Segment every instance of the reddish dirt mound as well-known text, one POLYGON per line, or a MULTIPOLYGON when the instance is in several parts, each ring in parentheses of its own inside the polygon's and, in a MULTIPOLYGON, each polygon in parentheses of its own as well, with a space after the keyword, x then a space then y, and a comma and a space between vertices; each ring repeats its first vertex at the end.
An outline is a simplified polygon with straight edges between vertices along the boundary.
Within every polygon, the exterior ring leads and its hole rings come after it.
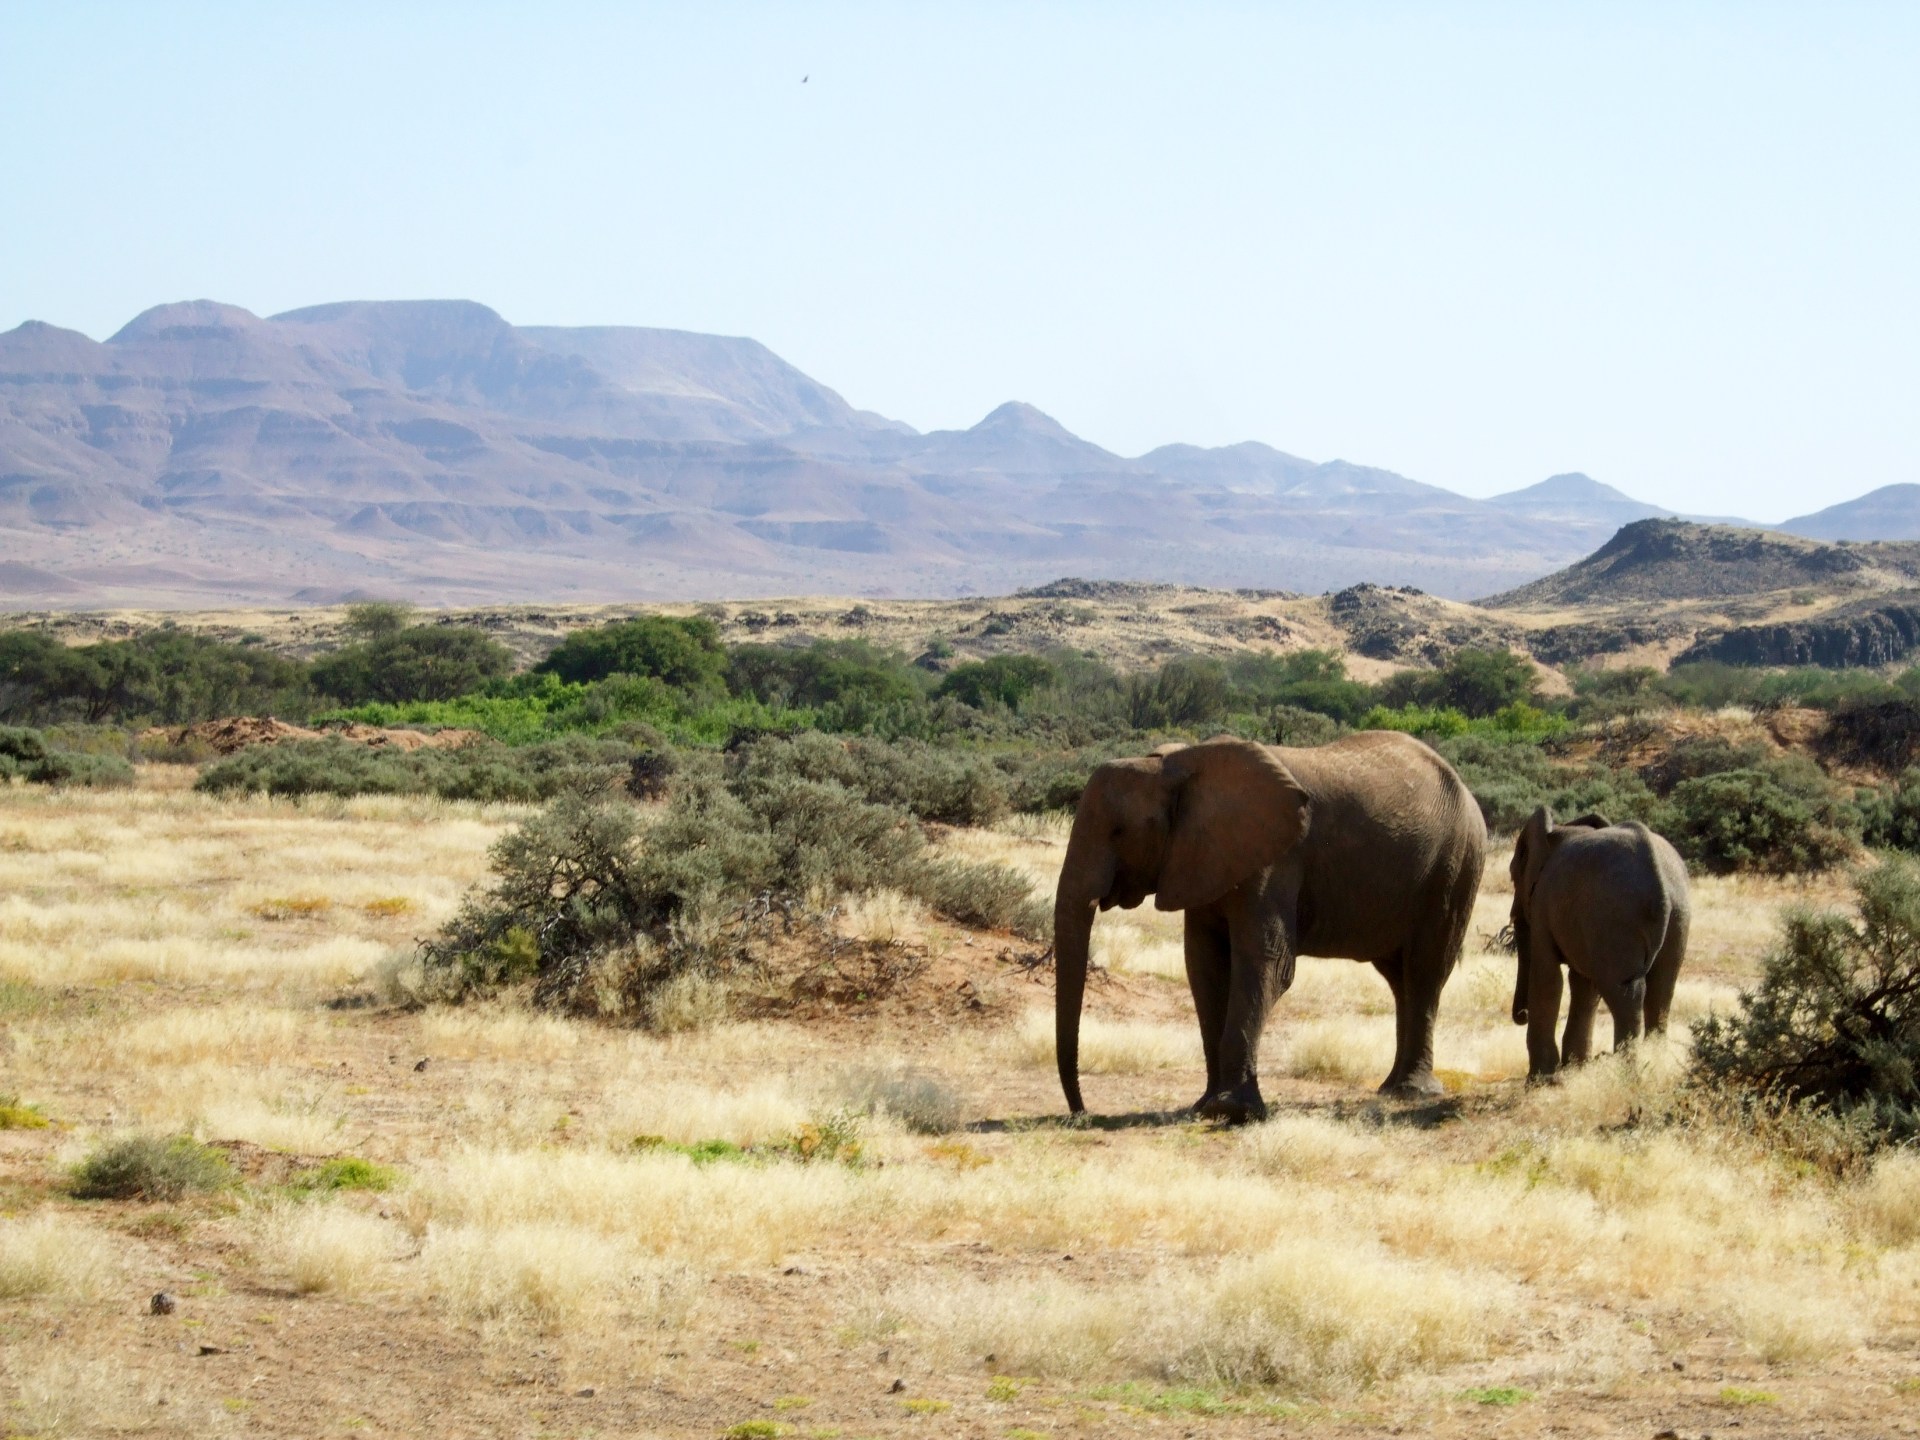
POLYGON ((204 744, 222 757, 253 746, 335 737, 372 748, 392 748, 409 751, 425 748, 458 748, 484 738, 479 731, 449 729, 435 732, 377 727, 357 723, 323 730, 304 728, 271 718, 232 717, 181 727, 157 727, 144 732, 142 738, 161 740, 171 745, 204 744))

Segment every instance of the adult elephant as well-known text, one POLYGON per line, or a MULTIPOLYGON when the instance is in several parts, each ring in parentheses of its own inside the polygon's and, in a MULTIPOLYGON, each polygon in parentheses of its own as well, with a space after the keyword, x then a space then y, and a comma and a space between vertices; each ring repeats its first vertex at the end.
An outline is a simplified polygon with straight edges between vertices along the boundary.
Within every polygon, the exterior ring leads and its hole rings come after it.
POLYGON ((1383 1092, 1436 1094, 1431 1047, 1439 997, 1459 955, 1481 876, 1486 835, 1479 807, 1453 769, 1430 748, 1403 733, 1365 732, 1312 748, 1269 747, 1229 736, 1103 764, 1091 777, 1079 805, 1056 893, 1056 1039, 1060 1078, 1071 1111, 1085 1110, 1078 1080, 1078 1035, 1095 910, 1136 907, 1151 893, 1161 911, 1185 911, 1185 961, 1206 1055, 1207 1087, 1195 1111, 1235 1123, 1266 1115, 1256 1072, 1261 1035, 1274 1002, 1291 985, 1298 954, 1373 962, 1393 991, 1396 1009, 1396 1055, 1383 1092))
POLYGON ((1551 1077, 1561 1064, 1589 1059, 1597 1004, 1604 999, 1612 1016, 1615 1050, 1627 1047, 1644 1032, 1663 1033, 1686 947, 1690 920, 1690 895, 1685 864, 1669 842, 1637 822, 1615 825, 1594 813, 1557 826, 1548 808, 1540 807, 1521 830, 1511 864, 1516 965, 1512 1019, 1528 1027, 1529 1079, 1551 1077), (1561 1047, 1556 1051, 1553 1034, 1560 1007, 1563 964, 1571 997, 1561 1047))

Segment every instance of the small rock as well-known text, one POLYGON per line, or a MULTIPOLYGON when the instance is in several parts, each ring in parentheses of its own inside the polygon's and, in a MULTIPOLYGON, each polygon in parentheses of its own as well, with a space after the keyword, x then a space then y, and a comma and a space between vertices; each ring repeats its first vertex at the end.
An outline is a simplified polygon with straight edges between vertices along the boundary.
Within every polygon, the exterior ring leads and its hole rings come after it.
POLYGON ((1672 1428, 1668 1428, 1656 1433, 1652 1440, 1679 1440, 1678 1432, 1672 1428))
POLYGON ((415 1072, 422 1072, 426 1070, 428 1066, 430 1057, 420 1059, 413 1067, 415 1072))
POLYGON ((202 1357, 225 1354, 229 1352, 226 1348, 204 1343, 197 1346, 197 1354, 202 1357))
POLYGON ((1677 1372, 1684 1372, 1686 1368, 1686 1364, 1684 1360, 1677 1358, 1671 1360, 1671 1368, 1677 1372))
POLYGON ((885 1363, 890 1357, 890 1347, 886 1347, 879 1352, 876 1358, 876 1363, 885 1363))
POLYGON ((800 1265, 792 1265, 784 1269, 783 1274, 787 1276, 805 1276, 811 1273, 800 1265))
POLYGON ((1073 1262, 1074 1258, 1072 1254, 1064 1254, 1062 1257, 1063 1262, 1073 1262))
POLYGON ((888 1393, 893 1394, 904 1393, 907 1388, 903 1378, 896 1377, 893 1381, 889 1388, 888 1393))
POLYGON ((170 1293, 164 1291, 153 1294, 149 1303, 149 1312, 153 1315, 170 1315, 176 1312, 177 1306, 177 1300, 170 1293))
POLYGON ((594 1396, 596 1392, 594 1387, 589 1386, 578 1389, 575 1393, 576 1397, 581 1398, 590 1398, 594 1396))

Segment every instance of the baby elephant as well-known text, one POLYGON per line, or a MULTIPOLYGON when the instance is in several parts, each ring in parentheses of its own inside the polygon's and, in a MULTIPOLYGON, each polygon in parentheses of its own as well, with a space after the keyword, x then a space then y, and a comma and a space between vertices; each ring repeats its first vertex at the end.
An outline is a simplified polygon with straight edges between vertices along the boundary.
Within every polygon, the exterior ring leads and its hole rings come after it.
POLYGON ((1534 813, 1519 837, 1511 865, 1514 894, 1512 913, 1517 959, 1512 1021, 1528 1026, 1529 1079, 1550 1077, 1560 1065, 1588 1059, 1597 1000, 1605 999, 1613 1019, 1615 1050, 1628 1046, 1645 1031, 1663 1033, 1687 942, 1690 902, 1685 864, 1669 843, 1637 821, 1615 826, 1597 814, 1557 826, 1545 806, 1534 813), (1553 1032, 1560 1005, 1562 964, 1569 969, 1571 1000, 1560 1052, 1556 1052, 1553 1032))

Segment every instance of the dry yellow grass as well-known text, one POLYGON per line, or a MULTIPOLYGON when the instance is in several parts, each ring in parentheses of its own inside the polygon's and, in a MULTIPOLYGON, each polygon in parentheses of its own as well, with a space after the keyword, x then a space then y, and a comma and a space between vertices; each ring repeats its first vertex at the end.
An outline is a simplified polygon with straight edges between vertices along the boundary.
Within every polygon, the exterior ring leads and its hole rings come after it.
MULTIPOLYGON (((1920 1166, 1899 1154, 1844 1182, 1783 1165, 1751 1136, 1705 1124, 1674 1130, 1647 1123, 1678 1105, 1688 1021, 1731 1004, 1785 904, 1838 896, 1833 883, 1700 882, 1695 960, 1680 988, 1674 1035, 1526 1090, 1524 1034, 1508 1021, 1513 961, 1487 948, 1507 909, 1502 865, 1491 862, 1466 955, 1443 1000, 1437 1061, 1466 1108, 1452 1123, 1423 1130, 1371 1095, 1392 1060, 1391 996, 1371 966, 1306 958, 1274 1017, 1264 1073, 1275 1119, 1236 1133, 1165 1123, 1102 1132, 1034 1122, 1059 1112, 1045 990, 1009 1018, 950 1030, 728 1021, 723 997, 677 997, 692 1019, 665 1036, 497 1006, 411 1011, 322 1009, 453 908, 510 812, 408 801, 290 805, 145 788, 116 796, 30 792, 0 790, 0 968, 31 1001, 7 1025, 4 1085, 72 1129, 9 1133, 0 1168, 12 1194, 57 1195, 60 1173, 99 1136, 135 1124, 317 1157, 350 1151, 404 1166, 403 1190, 272 1206, 270 1186, 152 1216, 167 1250, 222 1278, 201 1304, 277 1289, 291 1306, 342 1305, 433 1337, 441 1355, 531 1329, 529 1343, 606 1362, 683 1329, 674 1353, 706 1355, 791 1335, 886 1333, 899 1370, 980 1390, 980 1355, 1058 1398, 1107 1379, 1346 1399, 1425 1425, 1468 1384, 1525 1384, 1543 1399, 1673 1384, 1666 1355, 1727 1345, 1769 1386, 1862 1365, 1862 1341, 1920 1323, 1920 1166), (970 1131, 929 1141, 881 1118, 864 1122, 865 1166, 800 1162, 773 1152, 840 1102, 850 1066, 933 1069, 963 1098, 970 1131), (720 1140, 762 1151, 702 1164, 670 1147, 720 1140), (818 1267, 835 1283, 776 1303, 818 1267)), ((134 1425, 147 1382, 120 1362, 136 1353, 105 1324, 147 1280, 130 1281, 133 1209, 59 1210, 37 1199, 0 1219, 0 1297, 28 1330, 59 1316, 87 1339, 69 1356, 18 1346, 5 1356, 6 1424, 74 1434, 134 1425), (91 1408, 58 1389, 87 1378, 107 1400, 91 1408)), ((1167 981, 1114 985, 1082 1031, 1095 1108, 1152 1115, 1192 1099, 1203 1082, 1198 1035, 1185 1006, 1179 918, 1144 909, 1100 918, 1095 955, 1117 972, 1167 981)), ((1065 835, 1055 821, 946 837, 951 851, 1022 864, 1044 892, 1065 835)), ((848 934, 957 947, 950 929, 899 897, 876 896, 842 913, 848 934)), ((1134 1423, 1108 1408, 1089 1427, 1134 1423)))

